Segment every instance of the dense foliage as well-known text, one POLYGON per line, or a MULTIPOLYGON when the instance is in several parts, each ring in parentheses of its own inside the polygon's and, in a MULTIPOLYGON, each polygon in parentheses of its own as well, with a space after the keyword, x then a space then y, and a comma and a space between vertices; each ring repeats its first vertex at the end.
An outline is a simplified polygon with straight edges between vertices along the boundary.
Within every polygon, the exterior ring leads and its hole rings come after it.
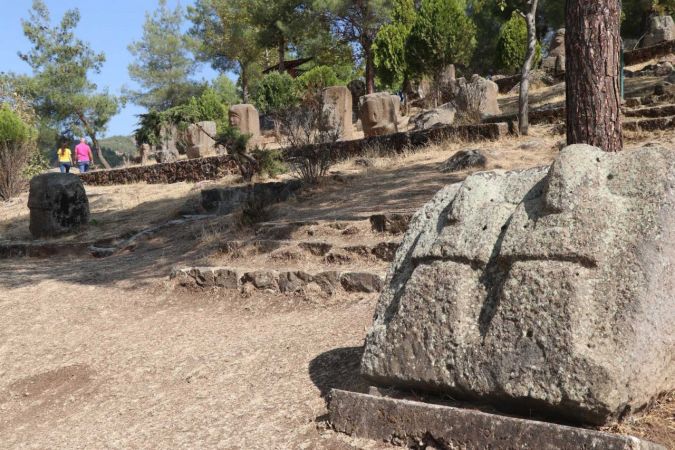
POLYGON ((20 114, 12 110, 7 103, 0 105, 0 200, 7 200, 18 193, 24 180, 24 172, 33 152, 35 132, 32 126, 21 118, 20 114))
POLYGON ((286 73, 273 72, 264 76, 259 83, 255 86, 253 96, 254 103, 260 112, 264 114, 273 112, 282 108, 294 105, 298 102, 298 97, 295 80, 291 76, 286 73))
MULTIPOLYGON (((524 18, 515 11, 510 20, 505 23, 500 30, 495 63, 496 67, 509 74, 518 72, 524 64, 527 52, 527 41, 528 37, 527 24, 524 18)), ((533 67, 536 67, 541 58, 541 46, 537 42, 535 57, 533 67)))

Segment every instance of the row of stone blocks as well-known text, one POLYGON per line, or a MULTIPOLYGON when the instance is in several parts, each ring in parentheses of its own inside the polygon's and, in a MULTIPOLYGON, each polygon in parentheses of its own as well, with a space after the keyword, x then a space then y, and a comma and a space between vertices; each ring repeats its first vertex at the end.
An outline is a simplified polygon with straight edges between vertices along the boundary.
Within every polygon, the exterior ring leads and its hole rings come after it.
POLYGON ((226 241, 218 247, 223 253, 237 255, 237 254, 244 255, 246 248, 252 248, 259 253, 270 253, 279 248, 295 245, 301 249, 315 256, 325 257, 330 261, 333 250, 342 251, 352 254, 367 257, 372 256, 383 261, 391 262, 393 259, 399 244, 398 242, 381 242, 374 245, 366 245, 360 244, 341 247, 336 247, 332 244, 327 242, 311 241, 306 241, 298 242, 287 240, 279 240, 261 239, 263 240, 243 241, 226 241))
POLYGON ((373 293, 382 291, 384 279, 378 274, 363 272, 350 272, 328 271, 312 274, 302 271, 286 271, 262 270, 248 271, 224 267, 193 267, 191 268, 177 268, 172 271, 170 278, 180 285, 187 287, 239 289, 249 282, 254 288, 261 290, 271 290, 276 292, 289 293, 297 292, 311 283, 316 283, 325 293, 333 295, 340 286, 347 292, 358 293, 373 293))

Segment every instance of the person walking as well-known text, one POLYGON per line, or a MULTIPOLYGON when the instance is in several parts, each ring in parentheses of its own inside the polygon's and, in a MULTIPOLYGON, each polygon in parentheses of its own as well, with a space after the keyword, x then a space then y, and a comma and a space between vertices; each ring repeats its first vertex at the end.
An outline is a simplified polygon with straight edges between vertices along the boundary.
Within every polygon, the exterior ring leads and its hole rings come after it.
POLYGON ((93 161, 93 155, 90 146, 86 144, 86 140, 84 137, 80 139, 80 144, 77 145, 75 149, 75 155, 78 166, 81 173, 85 173, 88 172, 90 165, 93 161))
POLYGON ((61 173, 70 173, 70 169, 73 164, 72 156, 71 151, 65 144, 62 144, 57 151, 57 155, 59 167, 61 173))

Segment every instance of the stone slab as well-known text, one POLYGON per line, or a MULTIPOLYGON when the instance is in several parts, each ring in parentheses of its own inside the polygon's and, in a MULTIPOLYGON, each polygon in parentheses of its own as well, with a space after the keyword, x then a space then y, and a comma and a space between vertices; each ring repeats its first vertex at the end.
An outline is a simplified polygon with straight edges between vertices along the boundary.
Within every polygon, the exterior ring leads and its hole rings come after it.
POLYGON ((336 431, 357 437, 384 441, 396 444, 425 448, 483 449, 580 450, 666 450, 663 446, 637 438, 544 422, 491 414, 479 411, 369 395, 333 389, 331 393, 329 408, 329 420, 336 431))

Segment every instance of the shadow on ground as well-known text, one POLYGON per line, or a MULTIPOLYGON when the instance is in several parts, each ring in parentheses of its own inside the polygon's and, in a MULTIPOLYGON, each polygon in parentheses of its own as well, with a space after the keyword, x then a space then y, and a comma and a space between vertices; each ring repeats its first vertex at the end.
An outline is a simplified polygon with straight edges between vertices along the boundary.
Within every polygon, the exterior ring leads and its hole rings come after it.
POLYGON ((312 360, 309 365, 309 374, 312 381, 320 391, 323 398, 326 399, 332 389, 338 389, 359 392, 367 392, 368 385, 363 379, 360 374, 360 364, 364 349, 364 347, 345 347, 331 350, 321 354, 312 360))

